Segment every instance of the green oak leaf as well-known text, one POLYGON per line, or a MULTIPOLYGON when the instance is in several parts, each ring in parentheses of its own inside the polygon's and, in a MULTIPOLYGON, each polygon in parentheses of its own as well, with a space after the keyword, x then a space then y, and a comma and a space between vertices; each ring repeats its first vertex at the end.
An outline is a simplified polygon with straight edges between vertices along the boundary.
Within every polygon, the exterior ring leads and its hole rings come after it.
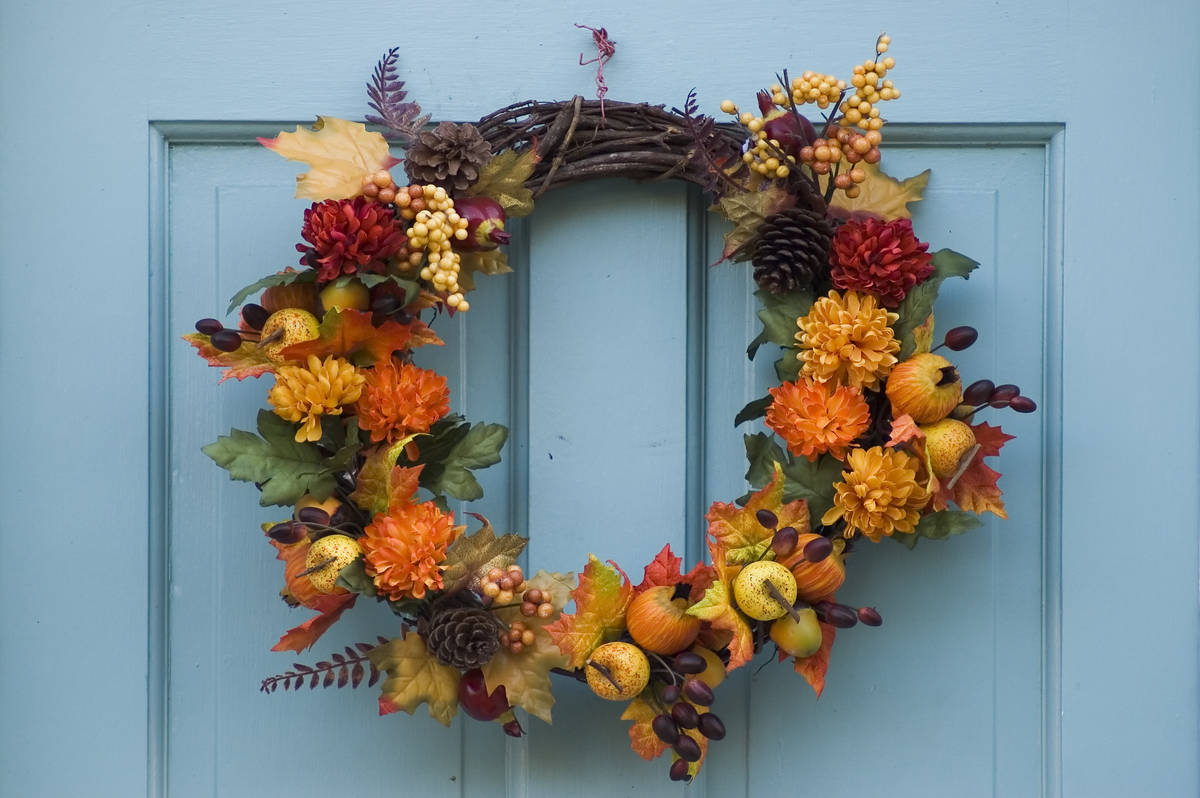
POLYGON ((422 444, 419 462, 427 464, 421 475, 420 484, 438 497, 448 495, 458 499, 469 501, 480 498, 484 492, 471 471, 495 464, 500 461, 500 451, 507 438, 508 429, 499 424, 477 424, 469 426, 461 421, 461 417, 453 417, 454 421, 447 425, 436 425, 431 430, 433 441, 422 444))
POLYGON ((257 421, 260 436, 234 428, 229 436, 222 436, 215 442, 203 447, 203 452, 228 471, 232 479, 257 483, 262 491, 260 505, 291 506, 308 492, 322 502, 331 496, 335 488, 334 473, 325 461, 317 444, 294 441, 296 425, 282 419, 269 410, 261 409, 257 421))
POLYGON ((279 285, 286 285, 298 282, 315 282, 317 277, 317 271, 310 269, 302 271, 287 271, 265 277, 241 289, 233 296, 227 309, 227 314, 231 312, 250 296, 267 288, 279 285))
POLYGON ((767 395, 746 404, 738 413, 735 417, 734 422, 735 427, 742 423, 764 417, 773 400, 771 396, 767 395))
POLYGON ((798 351, 796 348, 785 348, 783 351, 783 356, 774 364, 777 378, 781 383, 786 382, 795 382, 799 377, 803 364, 797 355, 798 351))
POLYGON ((795 336, 799 329, 797 320, 810 312, 815 297, 811 291, 795 291, 783 294, 776 294, 760 288, 755 294, 762 306, 756 313, 763 324, 763 334, 767 340, 782 347, 790 347, 796 344, 795 336))
POLYGON ((923 516, 912 533, 893 533, 893 539, 911 549, 915 547, 919 538, 940 540, 972 530, 981 526, 982 522, 974 513, 958 510, 943 510, 923 516))
POLYGON ((336 585, 340 586, 354 593, 374 597, 378 595, 373 579, 365 573, 365 558, 360 556, 349 564, 342 568, 336 581, 336 585))
POLYGON ((942 249, 932 255, 934 273, 925 281, 911 289, 896 310, 900 318, 893 326, 894 336, 902 343, 898 358, 902 361, 910 357, 916 349, 915 331, 932 313, 941 283, 949 277, 961 277, 968 280, 970 273, 980 264, 965 256, 950 249, 942 249))
POLYGON ((785 479, 782 498, 786 502, 802 499, 807 501, 811 517, 818 518, 833 505, 834 483, 840 481, 844 463, 828 455, 821 455, 815 463, 802 457, 794 458, 780 447, 771 436, 765 433, 755 433, 744 436, 749 467, 745 477, 751 487, 758 489, 764 486, 772 479, 776 461, 781 465, 785 479))

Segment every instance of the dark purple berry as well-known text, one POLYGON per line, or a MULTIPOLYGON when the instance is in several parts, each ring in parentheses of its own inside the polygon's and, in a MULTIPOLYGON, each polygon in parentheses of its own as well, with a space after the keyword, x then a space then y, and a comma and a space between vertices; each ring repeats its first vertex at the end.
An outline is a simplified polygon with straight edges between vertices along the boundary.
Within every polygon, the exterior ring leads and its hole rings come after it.
POLYGON ((832 542, 827 538, 823 537, 819 537, 812 540, 805 545, 803 552, 804 557, 808 562, 815 563, 821 562, 831 554, 833 549, 832 542))
POLYGON ((330 524, 330 517, 324 510, 318 507, 303 507, 297 513, 297 519, 302 522, 327 526, 330 524))
POLYGON ((661 714, 654 717, 651 723, 652 728, 658 738, 663 742, 669 745, 674 744, 679 737, 679 731, 674 721, 669 715, 661 714))
POLYGON ((243 306, 241 313, 242 318, 250 327, 256 330, 261 330, 264 325, 271 314, 263 306, 253 303, 249 303, 243 306))
POLYGON ((691 777, 689 771, 689 763, 683 759, 677 759, 671 765, 669 771, 669 776, 672 781, 690 781, 691 777))
POLYGON ((681 652, 674 657, 674 668, 678 673, 685 674, 695 674, 702 673, 707 667, 707 662, 699 655, 692 652, 681 652))
POLYGON ((1009 402, 1009 406, 1015 411, 1022 413, 1031 413, 1036 411, 1037 407, 1036 402, 1032 399, 1026 396, 1016 396, 1009 402))
POLYGON ((978 338, 978 332, 975 328, 968 326, 961 326, 953 328, 946 333, 944 340, 944 345, 948 348, 954 351, 959 351, 964 350, 972 345, 978 338))
POLYGON ((196 322, 195 327, 198 332, 210 336, 223 329, 223 325, 219 320, 211 318, 204 318, 196 322))
POLYGON ((290 522, 283 522, 273 526, 267 531, 268 536, 277 541, 284 544, 293 544, 298 542, 304 538, 307 534, 307 528, 302 524, 290 522))
POLYGON ((989 401, 993 391, 995 390, 995 384, 990 380, 985 379, 974 382, 964 390, 963 397, 963 402, 974 406, 981 405, 989 401))
POLYGON ((1021 394, 1018 386, 1011 384, 1002 384, 993 390, 989 398, 989 402, 995 406, 995 403, 1000 402, 1008 403, 1015 397, 1021 394))
POLYGON ((691 762, 697 762, 701 757, 701 751, 698 743, 691 737, 683 734, 673 745, 674 750, 678 754, 682 761, 691 762))
POLYGON ((673 704, 679 700, 681 692, 679 687, 674 684, 667 684, 662 690, 662 700, 668 704, 673 704))
POLYGON ((794 527, 788 526, 777 530, 772 539, 771 547, 777 557, 785 557, 794 550, 798 542, 798 532, 794 527))
POLYGON ((860 622, 868 626, 876 627, 881 626, 883 621, 881 616, 875 608, 869 607, 863 607, 858 609, 857 615, 860 622))
POLYGON ((726 729, 719 717, 712 713, 706 713, 700 716, 698 728, 701 734, 711 740, 722 740, 726 735, 726 729))
POLYGON ((774 529, 778 524, 778 518, 775 513, 768 509, 763 508, 756 511, 756 518, 759 524, 768 529, 774 529))
POLYGON ((826 613, 827 621, 832 625, 839 628, 850 628, 856 625, 859 619, 856 611, 852 608, 844 605, 834 604, 826 613))
POLYGON ((679 727, 686 729, 693 729, 697 727, 699 719, 698 712, 691 704, 685 703, 676 703, 671 710, 671 717, 679 727))
POLYGON ((712 688, 702 681, 698 679, 688 679, 684 684, 683 692, 688 699, 695 704, 703 706, 708 706, 712 704, 714 700, 714 694, 712 688))
POLYGON ((241 347, 242 343, 241 335, 237 332, 232 330, 222 329, 212 334, 210 341, 213 346, 221 351, 228 352, 232 352, 241 347))

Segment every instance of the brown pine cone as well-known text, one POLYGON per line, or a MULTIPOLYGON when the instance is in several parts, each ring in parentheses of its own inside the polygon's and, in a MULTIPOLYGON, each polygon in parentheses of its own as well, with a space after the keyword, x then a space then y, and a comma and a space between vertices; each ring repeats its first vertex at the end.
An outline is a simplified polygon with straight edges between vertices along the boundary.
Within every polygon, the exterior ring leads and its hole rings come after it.
POLYGON ((406 170, 412 182, 422 184, 434 184, 455 190, 464 190, 478 180, 480 170, 492 157, 491 147, 474 125, 442 122, 434 130, 421 132, 413 141, 406 154, 406 170))
POLYGON ((428 619, 422 618, 418 625, 418 632, 424 638, 428 651, 442 664, 464 670, 480 667, 487 663, 500 647, 499 636, 502 630, 501 626, 491 613, 482 609, 467 607, 437 610, 428 619))
POLYGON ((754 278, 760 287, 778 294, 809 288, 815 283, 828 277, 830 267, 829 254, 833 232, 832 227, 823 215, 806 209, 791 208, 772 215, 761 224, 755 241, 752 256, 754 278))

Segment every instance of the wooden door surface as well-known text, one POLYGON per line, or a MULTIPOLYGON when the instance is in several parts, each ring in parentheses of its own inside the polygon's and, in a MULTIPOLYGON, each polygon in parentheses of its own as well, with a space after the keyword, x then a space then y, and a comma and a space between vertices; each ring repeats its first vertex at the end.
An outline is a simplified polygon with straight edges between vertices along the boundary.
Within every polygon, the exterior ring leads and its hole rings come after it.
MULTIPOLYGON (((388 611, 360 604, 305 656, 269 652, 279 633, 300 620, 275 598, 280 571, 258 528, 275 517, 199 451, 231 427, 247 428, 264 399, 260 383, 222 384, 179 338, 197 318, 218 314, 236 288, 293 262, 303 202, 290 197, 296 169, 254 142, 319 114, 362 118, 365 77, 387 47, 399 45, 401 77, 435 119, 470 120, 513 101, 591 95, 593 73, 576 62, 592 41, 572 23, 607 25, 618 51, 606 70, 611 98, 680 104, 693 85, 710 114, 726 96, 745 102, 780 69, 847 72, 886 28, 904 98, 892 106, 882 166, 898 178, 933 169, 913 222, 921 238, 981 260, 977 273, 942 290, 938 327, 973 323, 982 341, 958 359, 965 377, 1017 383, 1041 405, 1038 414, 1002 418, 1015 439, 998 461, 1010 517, 948 542, 924 541, 914 552, 886 542, 855 554, 844 601, 879 606, 886 625, 841 636, 821 701, 788 666, 744 667, 718 695, 730 737, 714 746, 691 795, 962 796, 1195 796, 1198 791, 1197 453, 1200 64, 1194 42, 1200 11, 1184 0, 1134 10, 1118 2, 882 3, 772 9, 700 2, 432 6, 230 0, 6 3, 0 9, 0 269, 0 373, 6 397, 0 580, 0 796, 659 795, 682 790, 630 752, 621 713, 573 683, 558 684, 553 728, 531 719, 520 742, 460 716, 448 730, 422 714, 376 718, 374 689, 260 695, 261 678, 393 627, 388 611)), ((702 556, 706 507, 745 492, 743 438, 762 422, 733 426, 733 415, 768 384, 769 357, 748 363, 744 348, 758 330, 749 269, 716 262, 724 229, 696 190, 612 181, 553 191, 515 231, 511 276, 485 278, 468 314, 438 321, 446 346, 421 361, 449 377, 454 411, 511 427, 502 463, 480 474, 487 496, 468 508, 529 537, 528 567, 578 571, 591 551, 636 571, 666 542, 691 562, 702 556)))

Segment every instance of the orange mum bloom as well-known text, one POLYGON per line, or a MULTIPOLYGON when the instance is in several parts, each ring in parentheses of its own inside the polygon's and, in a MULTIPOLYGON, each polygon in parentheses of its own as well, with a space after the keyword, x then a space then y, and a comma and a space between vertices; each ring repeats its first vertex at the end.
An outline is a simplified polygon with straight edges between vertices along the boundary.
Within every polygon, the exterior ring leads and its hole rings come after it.
POLYGON ((827 451, 840 460, 844 458, 846 447, 866 430, 870 423, 869 408, 858 389, 800 378, 797 382, 788 382, 768 390, 773 399, 766 416, 766 424, 784 439, 792 455, 802 455, 812 462, 827 451))
POLYGON ((807 315, 796 320, 800 330, 795 336, 800 348, 798 358, 802 363, 802 373, 820 382, 834 381, 859 388, 878 389, 897 360, 896 353, 902 348, 890 325, 900 317, 880 306, 875 296, 848 291, 843 295, 831 290, 828 295, 817 300, 807 315))
POLYGON ((464 528, 455 526, 453 513, 443 513, 432 501, 395 508, 389 514, 379 513, 365 529, 365 536, 359 541, 364 553, 366 574, 373 577, 377 591, 394 601, 406 598, 423 598, 428 590, 440 590, 443 586, 440 563, 445 559, 447 548, 464 528))
POLYGON ((920 465, 918 460, 901 451, 878 447, 855 449, 848 454, 847 463, 850 470, 842 472, 843 482, 835 483, 834 506, 822 516, 822 524, 831 524, 840 519, 845 521, 845 537, 852 537, 857 530, 875 542, 896 532, 911 533, 920 520, 920 511, 929 501, 929 493, 915 480, 920 465))
POLYGON ((445 378, 432 371, 419 368, 410 364, 397 365, 393 360, 377 364, 373 369, 366 370, 366 380, 357 407, 360 428, 370 431, 373 443, 385 440, 393 442, 411 433, 427 432, 433 423, 449 412, 449 393, 445 378))

